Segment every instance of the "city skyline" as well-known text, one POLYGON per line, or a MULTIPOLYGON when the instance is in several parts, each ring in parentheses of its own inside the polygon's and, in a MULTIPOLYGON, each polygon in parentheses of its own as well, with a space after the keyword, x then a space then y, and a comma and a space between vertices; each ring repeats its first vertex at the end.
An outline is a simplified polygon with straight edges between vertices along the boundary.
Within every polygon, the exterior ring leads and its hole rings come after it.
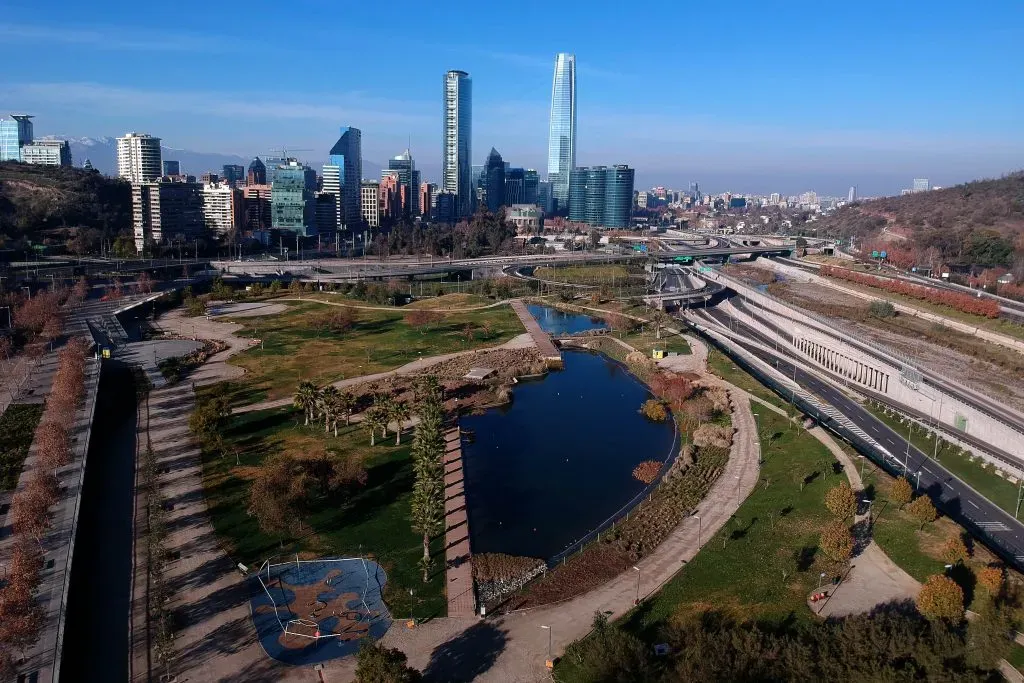
POLYGON ((553 198, 557 208, 567 207, 569 191, 569 175, 576 166, 577 93, 576 86, 576 67, 575 56, 567 53, 556 54, 552 85, 550 119, 548 138, 547 181, 551 183, 553 198))

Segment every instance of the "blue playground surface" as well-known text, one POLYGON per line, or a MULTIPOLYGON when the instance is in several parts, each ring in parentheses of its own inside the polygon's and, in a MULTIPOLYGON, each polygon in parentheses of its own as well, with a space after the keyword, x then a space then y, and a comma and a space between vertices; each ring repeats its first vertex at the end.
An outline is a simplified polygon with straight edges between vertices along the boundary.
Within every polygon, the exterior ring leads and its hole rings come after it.
POLYGON ((251 615, 262 647, 270 657, 289 665, 311 665, 356 653, 362 638, 380 639, 393 622, 382 598, 382 590, 387 578, 382 568, 373 561, 360 558, 346 558, 291 562, 263 566, 259 572, 249 577, 251 615))

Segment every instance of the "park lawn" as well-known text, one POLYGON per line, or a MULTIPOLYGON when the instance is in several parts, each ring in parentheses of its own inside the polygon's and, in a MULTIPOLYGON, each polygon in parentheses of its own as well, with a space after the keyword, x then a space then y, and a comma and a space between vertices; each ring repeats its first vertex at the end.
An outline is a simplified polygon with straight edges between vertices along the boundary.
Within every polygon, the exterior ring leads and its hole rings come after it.
MULTIPOLYGON (((980 458, 974 462, 956 446, 940 438, 938 450, 938 461, 944 468, 1012 516, 1015 515, 1019 486, 995 473, 995 466, 980 458)), ((931 457, 935 450, 934 437, 928 438, 931 431, 915 424, 910 431, 910 440, 917 449, 931 457)), ((864 406, 896 432, 904 436, 908 433, 909 422, 900 422, 900 417, 892 411, 888 415, 876 405, 870 402, 864 406)))
POLYGON ((353 329, 340 333, 317 329, 315 320, 338 309, 313 302, 283 302, 289 307, 285 313, 257 318, 239 318, 232 320, 244 326, 236 335, 263 339, 262 348, 257 345, 233 357, 229 362, 245 369, 246 375, 233 383, 232 404, 252 403, 258 397, 276 399, 291 396, 300 380, 310 380, 322 386, 342 379, 391 370, 420 358, 478 348, 496 346, 523 332, 524 328, 510 307, 502 306, 476 311, 447 314, 438 322, 418 329, 406 324, 402 310, 355 310, 356 322, 353 329), (471 341, 465 334, 468 327, 473 333, 471 341))
POLYGON ((34 436, 34 432, 43 413, 43 404, 14 403, 9 405, 0 418, 0 492, 15 489, 34 436))
POLYGON ((534 276, 541 279, 574 284, 601 285, 617 286, 625 283, 630 274, 626 266, 614 264, 605 264, 601 265, 579 265, 560 267, 541 266, 535 269, 534 276))
POLYGON ((422 538, 410 529, 410 496, 414 477, 410 455, 411 433, 403 433, 403 444, 395 447, 393 434, 370 448, 368 433, 358 425, 339 426, 339 437, 324 434, 322 424, 303 427, 301 413, 289 407, 234 415, 225 434, 227 444, 224 457, 203 453, 204 486, 214 529, 241 562, 256 567, 269 557, 299 553, 309 557, 342 556, 372 556, 389 575, 384 595, 393 618, 445 616, 443 538, 434 540, 435 564, 431 581, 424 585, 418 565, 422 552, 422 538), (321 499, 312 502, 302 521, 301 537, 284 539, 261 531, 255 517, 247 514, 249 484, 264 459, 277 452, 288 452, 299 456, 322 444, 342 458, 362 458, 369 476, 365 485, 356 488, 347 500, 321 499))
POLYGON ((1007 661, 1020 672, 1024 672, 1024 646, 1014 643, 1009 655, 1007 657, 1007 661))
POLYGON ((741 369, 726 355, 709 344, 709 352, 707 360, 707 366, 709 371, 726 381, 771 404, 788 411, 790 410, 789 404, 783 401, 779 396, 748 373, 741 369))
POLYGON ((653 599, 624 617, 626 628, 650 640, 660 626, 685 613, 715 609, 723 610, 740 620, 759 619, 776 620, 812 617, 805 600, 818 584, 821 571, 833 576, 840 568, 817 551, 819 530, 832 519, 824 505, 825 492, 845 479, 837 462, 825 447, 812 436, 775 413, 762 411, 759 420, 763 463, 759 483, 731 520, 708 541, 700 552, 653 599))

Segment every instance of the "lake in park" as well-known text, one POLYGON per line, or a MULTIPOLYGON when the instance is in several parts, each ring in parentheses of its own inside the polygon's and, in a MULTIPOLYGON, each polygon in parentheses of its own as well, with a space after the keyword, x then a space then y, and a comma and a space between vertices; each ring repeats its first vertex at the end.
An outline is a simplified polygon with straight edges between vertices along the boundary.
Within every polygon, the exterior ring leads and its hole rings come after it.
POLYGON ((544 330, 556 338, 563 336, 590 330, 608 329, 608 325, 601 319, 579 314, 568 313, 546 306, 530 304, 526 307, 544 330))
MULTIPOLYGON (((463 443, 465 487, 473 553, 494 552, 550 559, 600 525, 646 487, 631 475, 635 465, 646 460, 664 461, 676 448, 673 423, 652 423, 639 414, 639 407, 650 395, 646 387, 618 363, 602 355, 581 351, 563 351, 564 369, 552 372, 542 379, 523 381, 515 386, 513 404, 478 415, 461 417, 460 426, 474 435, 463 443)), ((539 323, 547 329, 545 317, 537 316, 539 323)), ((578 321, 566 321, 570 325, 584 324, 578 321)))

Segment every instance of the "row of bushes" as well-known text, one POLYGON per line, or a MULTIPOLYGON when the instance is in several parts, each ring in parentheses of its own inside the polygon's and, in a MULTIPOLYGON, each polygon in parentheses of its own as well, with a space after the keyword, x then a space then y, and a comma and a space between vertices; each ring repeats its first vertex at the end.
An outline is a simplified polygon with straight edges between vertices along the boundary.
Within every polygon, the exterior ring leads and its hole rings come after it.
POLYGON ((848 269, 831 266, 822 266, 820 270, 821 275, 881 289, 887 292, 903 295, 931 303, 950 307, 958 311, 993 319, 999 317, 999 303, 993 300, 947 290, 942 290, 890 278, 878 277, 866 274, 854 272, 848 269))

